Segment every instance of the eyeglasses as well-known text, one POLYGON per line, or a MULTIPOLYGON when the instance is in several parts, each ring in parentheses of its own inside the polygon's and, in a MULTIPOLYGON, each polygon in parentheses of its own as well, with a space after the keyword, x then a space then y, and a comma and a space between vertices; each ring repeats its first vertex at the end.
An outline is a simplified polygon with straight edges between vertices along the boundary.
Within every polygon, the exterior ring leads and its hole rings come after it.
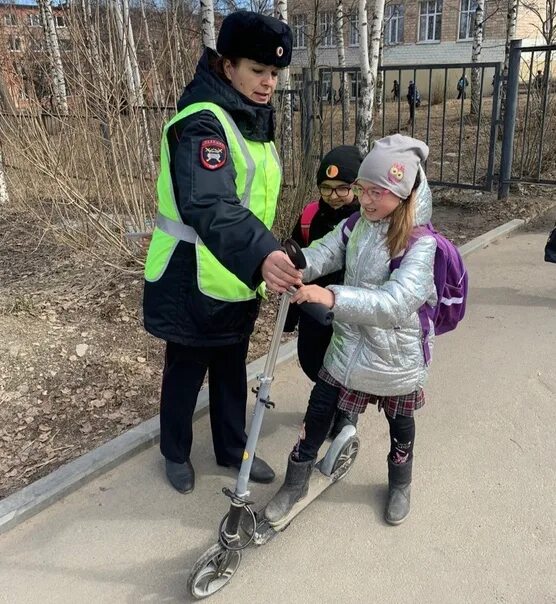
POLYGON ((359 184, 356 183, 350 186, 355 196, 361 199, 365 195, 369 198, 374 201, 379 201, 388 191, 388 189, 378 187, 374 186, 373 187, 365 188, 359 184))
POLYGON ((320 194, 324 197, 328 197, 332 195, 333 192, 335 192, 337 196, 342 198, 348 196, 352 188, 350 185, 340 185, 336 187, 332 187, 328 185, 320 185, 319 190, 320 194))

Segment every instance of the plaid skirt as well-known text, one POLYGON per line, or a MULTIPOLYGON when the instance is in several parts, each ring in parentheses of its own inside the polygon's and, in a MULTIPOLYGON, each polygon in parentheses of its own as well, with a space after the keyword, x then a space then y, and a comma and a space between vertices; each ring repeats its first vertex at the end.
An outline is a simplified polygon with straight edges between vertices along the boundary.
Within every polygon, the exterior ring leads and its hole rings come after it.
POLYGON ((318 377, 326 383, 334 387, 339 389, 338 404, 338 408, 347 412, 362 413, 365 411, 368 404, 377 404, 379 412, 382 408, 390 417, 395 418, 398 414, 404 416, 413 417, 414 411, 424 406, 425 402, 425 398, 423 389, 419 389, 406 395, 384 396, 379 396, 345 388, 342 384, 333 378, 323 366, 319 372, 318 377))

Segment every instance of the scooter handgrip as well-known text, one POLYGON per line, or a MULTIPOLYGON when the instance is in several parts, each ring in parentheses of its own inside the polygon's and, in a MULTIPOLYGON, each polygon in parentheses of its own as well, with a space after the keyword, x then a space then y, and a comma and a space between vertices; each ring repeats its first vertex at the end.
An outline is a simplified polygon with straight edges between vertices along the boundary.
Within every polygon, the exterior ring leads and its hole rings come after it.
POLYGON ((333 311, 326 306, 319 303, 303 302, 298 305, 301 310, 323 326, 329 326, 333 322, 334 316, 333 311))

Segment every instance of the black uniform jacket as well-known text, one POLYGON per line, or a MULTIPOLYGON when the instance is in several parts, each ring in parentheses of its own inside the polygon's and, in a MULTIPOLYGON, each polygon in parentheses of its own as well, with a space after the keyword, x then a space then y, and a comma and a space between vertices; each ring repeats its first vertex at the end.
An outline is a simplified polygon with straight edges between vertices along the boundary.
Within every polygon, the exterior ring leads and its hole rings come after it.
MULTIPOLYGON (((255 289, 262 281, 260 266, 267 255, 280 248, 280 244, 260 220, 246 208, 242 207, 236 194, 235 171, 222 126, 212 113, 203 111, 181 120, 168 131, 172 177, 177 205, 184 223, 192 226, 216 258, 250 288, 255 289), (226 153, 221 156, 223 163, 216 169, 203 166, 202 158, 202 142, 218 140, 226 146, 226 153)), ((145 328, 152 334, 167 341, 194 346, 217 346, 237 343, 252 333, 259 306, 259 299, 242 302, 222 302, 204 295, 198 290, 195 248, 193 244, 180 241, 163 276, 156 282, 145 282, 143 306, 145 328)), ((199 62, 194 79, 185 89, 178 104, 178 110, 197 102, 213 102, 229 112, 245 139, 260 142, 268 142, 274 139, 274 111, 270 105, 258 105, 242 95, 216 75, 209 67, 209 54, 214 52, 207 49, 199 62)))
MULTIPOLYGON (((341 207, 335 210, 321 199, 319 201, 319 208, 311 222, 309 232, 308 244, 303 240, 300 217, 293 230, 292 237, 301 247, 306 247, 314 241, 320 239, 330 232, 343 220, 347 218, 360 209, 357 199, 350 205, 341 207)), ((311 283, 324 287, 333 284, 342 284, 344 277, 344 271, 342 270, 322 276, 311 283)), ((289 332, 294 330, 298 322, 300 310, 293 304, 289 310, 285 330, 289 332)))

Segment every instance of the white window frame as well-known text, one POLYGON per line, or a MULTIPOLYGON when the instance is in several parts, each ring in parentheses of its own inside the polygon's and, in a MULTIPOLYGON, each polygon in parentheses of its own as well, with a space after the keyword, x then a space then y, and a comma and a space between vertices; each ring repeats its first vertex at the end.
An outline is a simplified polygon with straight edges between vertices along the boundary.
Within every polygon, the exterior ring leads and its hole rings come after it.
POLYGON ((322 74, 320 82, 320 96, 324 101, 328 101, 329 96, 332 89, 333 82, 332 75, 332 71, 324 70, 322 74))
POLYGON ((3 17, 3 22, 4 26, 9 27, 13 27, 17 26, 17 16, 13 13, 5 13, 3 17))
POLYGON ((293 33, 293 49, 303 49, 307 48, 306 43, 307 15, 305 14, 292 14, 292 20, 291 24, 293 33))
POLYGON ((443 1, 443 0, 421 0, 419 3, 419 26, 418 43, 439 43, 441 40, 443 1))
POLYGON ((357 94, 359 90, 360 84, 360 71, 353 72, 348 72, 349 84, 350 98, 351 102, 357 100, 357 94))
POLYGON ((56 28, 58 29, 67 28, 66 17, 67 16, 59 14, 55 14, 54 17, 56 28))
POLYGON ((29 27, 41 27, 41 22, 40 15, 36 13, 30 13, 28 16, 28 21, 29 27))
POLYGON ((358 13, 351 13, 349 16, 349 47, 359 47, 359 38, 360 34, 359 29, 359 17, 358 13))
POLYGON ((334 23, 335 15, 334 11, 321 11, 318 15, 318 21, 319 27, 318 27, 320 43, 319 46, 322 48, 332 48, 336 47, 336 39, 334 23))
POLYGON ((404 42, 404 4, 393 4, 385 6, 385 22, 384 43, 387 45, 396 45, 404 42))
POLYGON ((10 35, 8 39, 8 50, 11 52, 22 52, 22 41, 20 37, 15 35, 10 35))
POLYGON ((458 25, 458 41, 468 41, 473 39, 474 29, 474 21, 477 4, 477 0, 460 0, 460 5, 458 25), (464 37, 461 36, 462 24, 465 20, 465 27, 467 35, 464 37))

